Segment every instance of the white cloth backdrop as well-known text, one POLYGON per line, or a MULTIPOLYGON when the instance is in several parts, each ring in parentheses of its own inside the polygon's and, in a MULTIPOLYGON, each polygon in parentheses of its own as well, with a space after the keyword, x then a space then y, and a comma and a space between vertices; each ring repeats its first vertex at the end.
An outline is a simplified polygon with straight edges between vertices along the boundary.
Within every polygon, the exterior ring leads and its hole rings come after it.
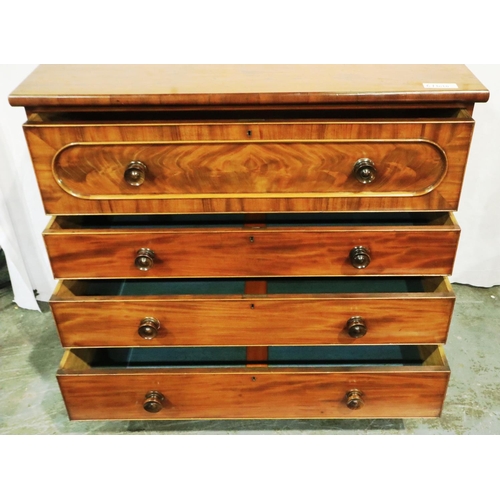
MULTIPOLYGON (((21 308, 38 309, 33 292, 36 288, 38 293, 37 300, 48 301, 55 285, 41 235, 49 219, 45 216, 33 173, 29 156, 22 131, 22 125, 25 120, 24 111, 20 108, 12 108, 8 103, 8 95, 35 67, 35 65, 0 65, 0 245, 5 252, 14 292, 14 300, 21 308)), ((477 122, 457 218, 462 228, 462 233, 454 271, 451 281, 484 287, 500 285, 500 65, 469 65, 470 69, 491 92, 490 101, 485 104, 477 104, 473 115, 477 122)))
POLYGON ((500 284, 500 65, 467 65, 475 75, 490 91, 489 102, 476 104, 473 116, 476 122, 462 193, 457 219, 462 229, 454 270, 451 280, 454 282, 484 287, 488 287, 500 284))
POLYGON ((39 300, 48 301, 55 285, 41 234, 49 219, 44 212, 21 125, 27 120, 23 108, 12 108, 8 102, 8 95, 37 65, 0 65, 0 245, 4 251, 14 292, 14 300, 21 307, 31 309, 39 309, 32 290, 37 290, 39 300))

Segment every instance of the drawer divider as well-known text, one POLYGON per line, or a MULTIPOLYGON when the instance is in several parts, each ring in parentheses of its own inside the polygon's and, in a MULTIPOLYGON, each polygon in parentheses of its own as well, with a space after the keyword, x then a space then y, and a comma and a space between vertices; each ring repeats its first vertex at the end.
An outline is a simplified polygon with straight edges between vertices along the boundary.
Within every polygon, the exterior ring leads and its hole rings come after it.
MULTIPOLYGON (((269 365, 267 363, 268 359, 268 346, 246 346, 246 355, 247 367, 265 367, 269 365)), ((267 282, 264 280, 249 280, 245 282, 244 293, 250 295, 257 294, 267 295, 267 282)), ((250 306, 250 312, 253 312, 254 306, 252 303, 250 306)))

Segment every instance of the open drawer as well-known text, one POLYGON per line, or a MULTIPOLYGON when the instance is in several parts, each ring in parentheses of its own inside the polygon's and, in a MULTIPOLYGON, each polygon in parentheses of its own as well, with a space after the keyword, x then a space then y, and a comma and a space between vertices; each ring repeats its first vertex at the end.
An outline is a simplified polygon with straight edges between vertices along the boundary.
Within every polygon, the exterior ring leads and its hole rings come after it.
POLYGON ((183 346, 222 346, 372 344, 422 344, 445 343, 455 298, 447 278, 407 278, 342 278, 243 280, 85 280, 60 282, 51 300, 51 306, 63 347, 183 346))
POLYGON ((23 125, 47 214, 170 213, 304 211, 456 210, 474 125, 474 121, 467 110, 450 108, 423 110, 413 108, 396 110, 318 110, 310 109, 294 116, 281 117, 277 110, 270 116, 256 110, 252 116, 239 110, 220 112, 213 116, 185 114, 175 117, 168 113, 117 114, 95 113, 70 113, 63 116, 41 114, 23 125))
POLYGON ((398 214, 382 213, 378 214, 280 214, 268 215, 257 222, 249 222, 242 214, 224 215, 170 216, 58 217, 53 219, 43 234, 55 278, 147 278, 305 276, 451 275, 459 237, 460 229, 453 215, 448 213, 424 213, 398 214))
POLYGON ((245 348, 229 348, 91 349, 69 350, 65 353, 57 377, 70 418, 75 420, 96 419, 179 419, 360 418, 436 417, 440 415, 448 383, 450 371, 441 346, 395 346, 345 347, 278 347, 270 349, 268 367, 248 367, 245 363, 245 348))

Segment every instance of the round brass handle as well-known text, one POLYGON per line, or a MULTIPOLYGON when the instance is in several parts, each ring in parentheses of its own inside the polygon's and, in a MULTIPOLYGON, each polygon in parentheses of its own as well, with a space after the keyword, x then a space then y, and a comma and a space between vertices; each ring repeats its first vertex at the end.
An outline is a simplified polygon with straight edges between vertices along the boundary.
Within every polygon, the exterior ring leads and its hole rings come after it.
POLYGON ((352 410, 357 410, 361 408, 364 404, 364 402, 361 391, 360 391, 356 389, 347 392, 346 397, 346 407, 352 410))
POLYGON ((166 399, 161 392, 157 391, 150 391, 145 395, 145 399, 143 405, 144 410, 150 413, 156 413, 162 410, 163 406, 162 402, 166 399))
POLYGON ((350 262, 352 266, 358 269, 364 269, 370 264, 371 260, 371 256, 370 251, 366 247, 360 246, 355 246, 350 252, 349 256, 350 262))
POLYGON ((360 183, 364 184, 368 184, 373 182, 376 178, 376 169, 374 163, 371 159, 367 158, 362 158, 357 160, 353 167, 353 172, 355 177, 360 183))
POLYGON ((143 339, 150 340, 156 337, 160 328, 160 322, 156 318, 152 317, 146 317, 141 320, 138 330, 138 333, 143 339))
POLYGON ((142 185, 146 179, 147 167, 145 164, 139 161, 131 161, 127 167, 124 173, 124 178, 127 183, 132 186, 136 187, 142 185))
POLYGON ((141 248, 137 253, 135 260, 135 264, 136 268, 142 271, 147 271, 153 267, 155 254, 154 251, 148 248, 141 248))
POLYGON ((364 336, 367 332, 367 328, 365 322, 363 318, 359 316, 354 316, 349 319, 347 323, 347 328, 349 336, 353 338, 360 338, 364 336))

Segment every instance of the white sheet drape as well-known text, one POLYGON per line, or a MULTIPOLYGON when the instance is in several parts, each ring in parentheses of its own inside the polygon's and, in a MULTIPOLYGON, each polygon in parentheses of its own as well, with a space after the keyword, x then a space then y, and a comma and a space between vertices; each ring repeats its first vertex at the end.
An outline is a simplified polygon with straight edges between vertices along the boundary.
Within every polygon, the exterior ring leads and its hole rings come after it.
POLYGON ((4 250, 14 293, 14 300, 21 307, 29 309, 38 309, 34 291, 36 290, 38 300, 48 301, 55 285, 41 234, 49 218, 45 215, 32 167, 22 128, 22 124, 27 120, 23 108, 12 108, 8 102, 8 95, 37 65, 0 65, 0 246, 4 250))
POLYGON ((490 91, 490 100, 486 103, 476 104, 473 116, 476 122, 461 198, 459 209, 456 215, 458 222, 462 229, 454 270, 450 281, 484 287, 488 287, 500 284, 500 65, 467 65, 475 75, 490 91))
MULTIPOLYGON (((25 116, 22 108, 12 108, 8 103, 8 95, 35 67, 35 65, 0 65, 0 246, 5 250, 16 302, 19 306, 34 309, 38 307, 34 298, 33 290, 37 290, 39 300, 47 301, 55 285, 41 235, 48 219, 44 214, 22 129, 25 116)), ((491 92, 490 102, 476 105, 474 115, 476 125, 457 219, 462 228, 462 234, 451 281, 484 287, 500 285, 500 65, 469 65, 470 69, 491 92)))

